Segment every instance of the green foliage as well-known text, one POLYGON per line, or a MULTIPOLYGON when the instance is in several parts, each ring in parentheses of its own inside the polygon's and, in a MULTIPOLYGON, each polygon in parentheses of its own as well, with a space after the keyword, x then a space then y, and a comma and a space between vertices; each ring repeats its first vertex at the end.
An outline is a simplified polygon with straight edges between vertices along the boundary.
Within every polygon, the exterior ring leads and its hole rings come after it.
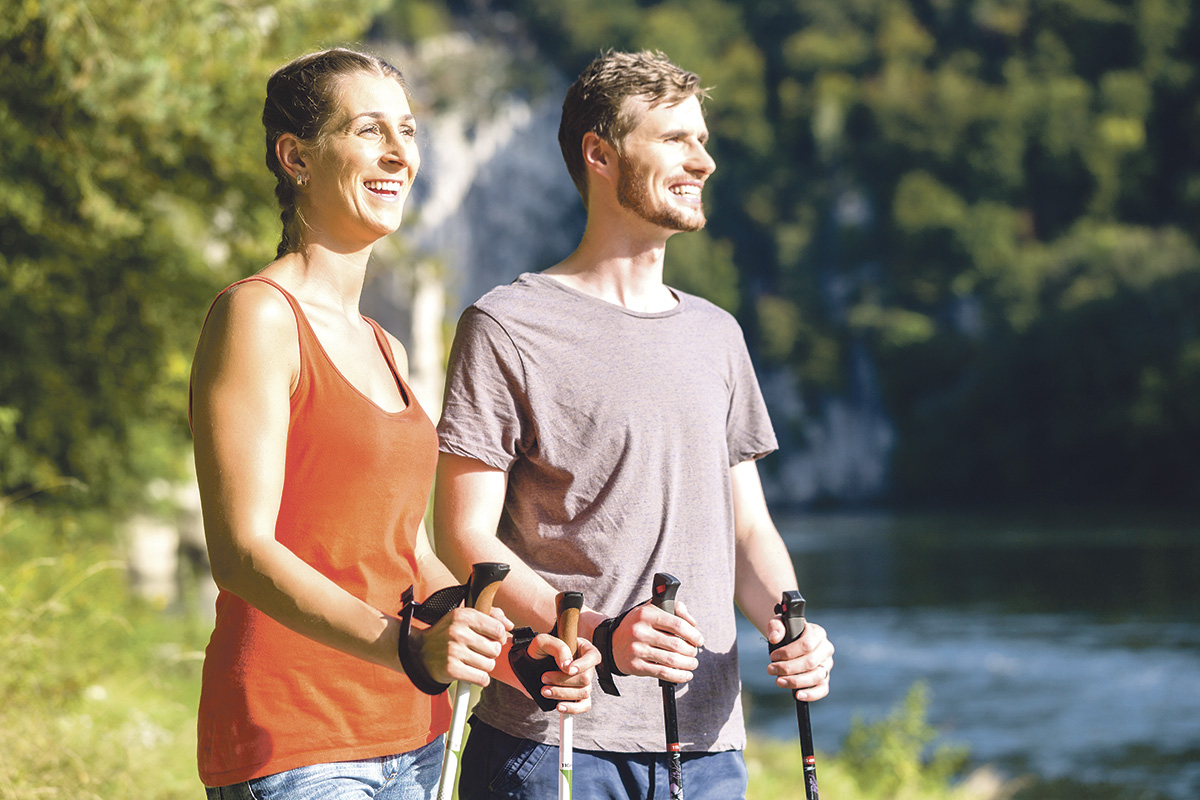
POLYGON ((900 707, 883 720, 872 722, 855 721, 845 740, 842 757, 862 789, 870 795, 900 798, 924 798, 943 786, 963 768, 966 758, 966 750, 942 744, 926 759, 926 752, 938 734, 927 722, 925 715, 928 703, 928 688, 920 683, 912 688, 900 707))
MULTIPOLYGON (((1007 785, 986 771, 975 772, 968 781, 959 781, 966 756, 963 749, 942 745, 929 752, 937 734, 925 720, 927 689, 918 683, 909 693, 901 705, 886 718, 871 722, 855 720, 839 755, 832 757, 817 753, 817 776, 822 795, 840 800, 867 800, 872 797, 891 800, 1000 800, 1011 796, 1017 786, 1007 785)), ((803 767, 798 742, 777 742, 766 740, 751 740, 745 753, 749 777, 748 800, 801 800, 805 797, 803 767)))
POLYGON ((403 0, 389 4, 380 12, 371 34, 381 39, 413 44, 427 37, 444 34, 454 29, 454 21, 445 4, 439 0, 403 0))
POLYGON ((261 93, 270 69, 304 50, 358 36, 365 30, 376 0, 358 0, 327 11, 306 1, 233 3, 226 0, 141 4, 120 0, 29 0, 0 6, 0 133, 7 155, 0 163, 0 360, 0 493, 72 478, 87 486, 86 503, 126 504, 138 497, 147 478, 177 470, 186 431, 186 384, 190 357, 206 302, 223 282, 267 262, 278 235, 271 180, 262 164, 261 93))
POLYGON ((39 516, 0 503, 0 544, 7 556, 0 567, 0 694, 6 699, 0 712, 0 796, 4 800, 34 797, 109 798, 136 797, 148 800, 194 797, 200 789, 195 770, 195 715, 205 626, 196 620, 171 618, 128 595, 123 564, 110 546, 80 545, 71 529, 81 522, 70 517, 39 516))
MULTIPOLYGON (((711 221, 703 234, 677 237, 669 250, 668 279, 737 312, 758 359, 796 371, 808 395, 847 391, 848 354, 869 350, 879 370, 885 402, 899 434, 893 471, 896 500, 1071 500, 1190 501, 1200 480, 1200 399, 1194 387, 1200 274, 1200 15, 1187 0, 1024 0, 1009 2, 642 0, 494 0, 488 8, 509 13, 569 75, 605 47, 661 49, 712 87, 707 109, 717 167, 707 194, 711 221)), ((187 368, 203 309, 217 287, 269 260, 278 226, 258 130, 262 85, 271 68, 299 52, 373 33, 411 42, 454 29, 465 5, 441 0, 355 0, 331 10, 304 0, 130 4, 129 0, 26 0, 0 9, 0 298, 0 492, 68 484, 87 490, 54 496, 117 506, 133 502, 148 478, 176 471, 184 448, 187 368)), ((454 75, 485 101, 504 75, 454 75)))
POLYGON ((1037 276, 1038 293, 1012 306, 1010 318, 995 323, 1005 333, 989 341, 971 342, 945 337, 897 352, 888 365, 887 381, 901 400, 897 423, 905 434, 896 455, 898 489, 911 498, 958 491, 965 498, 979 498, 983 486, 995 496, 1049 502, 1064 497, 1088 497, 1103 490, 1108 501, 1133 503, 1146 498, 1195 498, 1200 490, 1200 409, 1196 402, 1200 285, 1200 249, 1179 230, 1082 223, 1058 241, 1030 256, 1029 271, 1037 276))
POLYGON ((664 269, 665 277, 669 284, 683 290, 703 297, 733 313, 738 307, 737 269, 732 258, 732 248, 728 241, 721 240, 715 241, 704 231, 676 235, 667 253, 664 269))

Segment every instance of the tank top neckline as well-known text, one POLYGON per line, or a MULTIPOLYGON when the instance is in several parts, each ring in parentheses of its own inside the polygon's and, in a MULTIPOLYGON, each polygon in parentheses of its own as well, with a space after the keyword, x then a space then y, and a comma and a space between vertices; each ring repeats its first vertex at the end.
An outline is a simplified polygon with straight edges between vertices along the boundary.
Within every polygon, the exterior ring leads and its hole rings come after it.
MULTIPOLYGON (((361 318, 372 328, 376 344, 392 375, 405 407, 396 411, 387 411, 351 382, 341 371, 325 349, 303 310, 299 300, 273 279, 260 275, 253 275, 236 282, 234 285, 250 281, 261 281, 274 287, 282 294, 292 307, 299 325, 303 326, 311 337, 320 356, 342 383, 359 397, 377 413, 394 418, 409 414, 417 404, 411 389, 400 374, 393 357, 389 343, 381 328, 373 319, 360 314, 361 318)), ((301 358, 301 367, 303 370, 303 358, 301 358)))

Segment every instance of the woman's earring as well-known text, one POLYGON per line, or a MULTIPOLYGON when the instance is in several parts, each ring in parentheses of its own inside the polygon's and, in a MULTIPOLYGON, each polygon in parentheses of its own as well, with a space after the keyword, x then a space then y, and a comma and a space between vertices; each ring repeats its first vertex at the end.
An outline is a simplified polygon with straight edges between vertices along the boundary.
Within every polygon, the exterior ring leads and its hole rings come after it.
POLYGON ((298 174, 296 180, 297 186, 301 187, 305 187, 307 184, 309 179, 307 175, 303 174, 298 174))

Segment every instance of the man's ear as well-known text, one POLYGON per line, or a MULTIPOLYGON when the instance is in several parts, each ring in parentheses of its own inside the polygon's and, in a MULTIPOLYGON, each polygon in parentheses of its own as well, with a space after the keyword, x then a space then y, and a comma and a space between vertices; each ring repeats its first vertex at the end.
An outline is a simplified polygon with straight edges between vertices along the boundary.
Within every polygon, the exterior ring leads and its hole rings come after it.
POLYGON ((586 169, 608 180, 615 182, 618 175, 619 167, 617 153, 613 145, 593 132, 586 132, 583 137, 581 144, 584 162, 586 169))
POLYGON ((307 166, 305 162, 305 152, 299 140, 293 134, 283 133, 277 140, 275 144, 275 152, 278 160, 282 167, 294 179, 304 173, 307 166))

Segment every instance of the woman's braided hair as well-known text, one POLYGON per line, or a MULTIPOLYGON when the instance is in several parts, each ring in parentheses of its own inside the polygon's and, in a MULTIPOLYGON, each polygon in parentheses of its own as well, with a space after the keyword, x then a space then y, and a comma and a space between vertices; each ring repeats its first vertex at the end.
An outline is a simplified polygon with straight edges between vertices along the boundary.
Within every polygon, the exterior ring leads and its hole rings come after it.
POLYGON ((279 162, 276 152, 276 144, 282 134, 290 133, 312 149, 320 148, 328 134, 328 129, 337 109, 337 91, 340 81, 348 75, 360 73, 396 79, 407 95, 408 89, 401 72, 382 58, 346 48, 333 48, 302 56, 277 69, 268 80, 262 119, 266 138, 266 164, 277 179, 275 194, 281 209, 282 235, 276 258, 300 249, 303 220, 297 206, 297 190, 292 178, 279 162))

